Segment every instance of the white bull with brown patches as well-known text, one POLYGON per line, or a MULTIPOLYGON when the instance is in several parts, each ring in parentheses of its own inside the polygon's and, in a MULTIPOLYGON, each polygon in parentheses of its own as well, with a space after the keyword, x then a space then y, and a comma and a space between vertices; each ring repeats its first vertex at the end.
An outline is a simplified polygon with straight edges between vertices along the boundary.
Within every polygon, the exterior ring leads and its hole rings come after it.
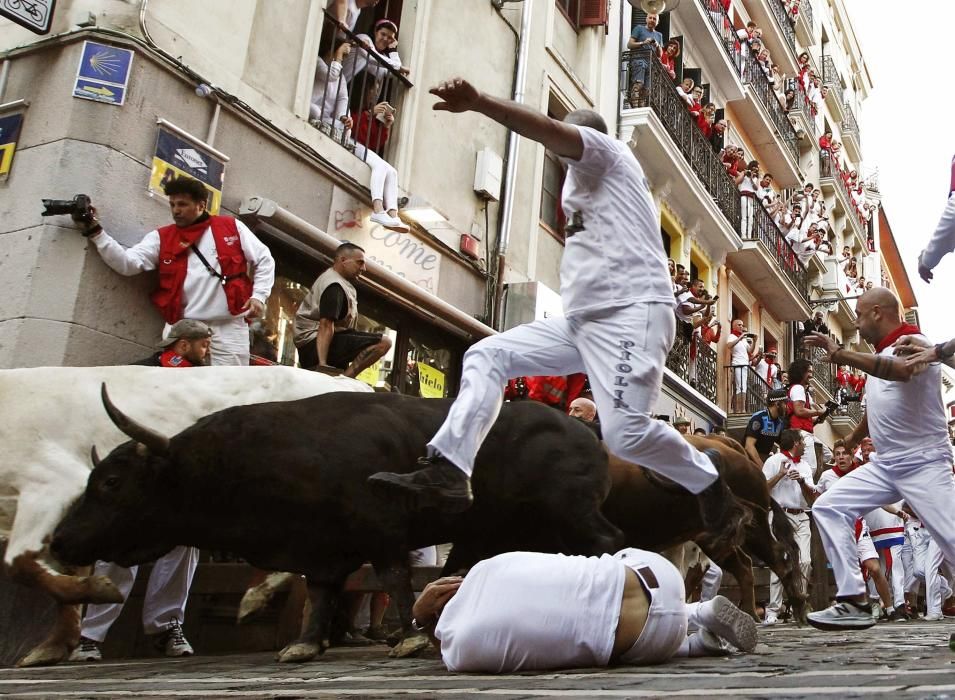
POLYGON ((47 591, 59 604, 58 620, 49 637, 17 663, 22 666, 58 663, 66 657, 79 638, 79 602, 116 602, 121 598, 112 583, 101 577, 64 575, 62 567, 48 558, 44 544, 71 503, 82 494, 92 468, 91 449, 94 444, 104 455, 128 439, 111 421, 102 407, 101 386, 106 383, 112 396, 141 420, 172 436, 204 416, 228 407, 264 402, 294 400, 333 391, 372 391, 359 381, 286 367, 216 367, 175 369, 134 366, 80 368, 41 368, 0 370, 0 399, 4 408, 0 428, 0 484, 17 492, 17 507, 4 560, 10 578, 20 583, 47 591))

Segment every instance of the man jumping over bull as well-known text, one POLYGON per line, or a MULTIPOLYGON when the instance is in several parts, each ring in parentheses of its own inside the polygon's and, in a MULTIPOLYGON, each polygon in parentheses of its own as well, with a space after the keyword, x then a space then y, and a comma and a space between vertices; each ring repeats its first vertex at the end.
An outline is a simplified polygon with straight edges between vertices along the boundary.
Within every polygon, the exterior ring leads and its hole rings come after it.
POLYGON ((698 495, 704 524, 713 537, 735 539, 743 524, 742 512, 719 474, 720 458, 716 451, 697 452, 682 436, 650 416, 661 389, 664 362, 676 334, 672 284, 659 234, 659 215, 642 168, 626 145, 610 137, 602 116, 590 110, 575 110, 561 122, 515 102, 498 99, 482 93, 462 79, 452 79, 431 90, 440 100, 433 109, 457 113, 475 111, 556 153, 568 167, 562 199, 567 220, 566 245, 561 267, 561 294, 565 317, 539 320, 479 341, 465 353, 460 391, 445 422, 428 445, 427 456, 418 460, 422 468, 409 474, 381 472, 369 478, 371 484, 388 492, 410 495, 416 508, 434 507, 448 512, 466 510, 472 503, 470 477, 478 449, 497 418, 506 380, 521 375, 588 373, 607 448, 621 458, 658 472, 698 495))

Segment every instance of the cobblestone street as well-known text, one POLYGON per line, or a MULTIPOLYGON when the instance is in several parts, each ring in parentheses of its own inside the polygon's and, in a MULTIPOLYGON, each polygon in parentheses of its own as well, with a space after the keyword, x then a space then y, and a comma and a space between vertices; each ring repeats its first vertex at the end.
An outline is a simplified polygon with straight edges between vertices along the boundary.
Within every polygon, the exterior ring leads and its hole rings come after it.
POLYGON ((754 655, 680 661, 656 668, 583 669, 560 673, 499 676, 447 674, 434 652, 425 658, 398 661, 386 658, 383 647, 331 650, 319 661, 299 666, 278 665, 266 654, 197 657, 183 660, 152 659, 83 665, 67 664, 45 669, 0 669, 0 694, 9 697, 226 697, 391 697, 407 694, 448 697, 487 695, 502 697, 732 697, 765 698, 826 696, 843 698, 885 694, 908 697, 955 698, 955 654, 947 648, 949 635, 955 628, 951 623, 898 623, 879 625, 866 632, 851 634, 828 633, 785 625, 761 633, 761 643, 754 655))

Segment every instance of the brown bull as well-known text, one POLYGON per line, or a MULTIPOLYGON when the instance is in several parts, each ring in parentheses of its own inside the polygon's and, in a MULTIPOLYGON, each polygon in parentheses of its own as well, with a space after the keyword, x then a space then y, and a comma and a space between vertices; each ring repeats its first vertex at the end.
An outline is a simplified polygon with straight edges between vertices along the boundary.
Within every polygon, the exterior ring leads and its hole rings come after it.
POLYGON ((740 587, 740 608, 756 617, 754 585, 751 555, 758 557, 780 578, 798 621, 805 622, 807 596, 799 567, 799 555, 792 528, 782 509, 771 498, 763 473, 746 454, 739 443, 728 438, 716 437, 686 436, 689 441, 700 450, 713 447, 719 450, 723 459, 723 475, 734 494, 752 513, 752 520, 745 529, 745 541, 741 547, 725 547, 708 539, 700 518, 698 499, 681 487, 611 455, 610 460, 612 488, 602 510, 609 520, 624 532, 626 546, 658 551, 693 540, 716 563, 735 577, 740 587), (769 516, 770 512, 775 514, 770 527, 769 516))

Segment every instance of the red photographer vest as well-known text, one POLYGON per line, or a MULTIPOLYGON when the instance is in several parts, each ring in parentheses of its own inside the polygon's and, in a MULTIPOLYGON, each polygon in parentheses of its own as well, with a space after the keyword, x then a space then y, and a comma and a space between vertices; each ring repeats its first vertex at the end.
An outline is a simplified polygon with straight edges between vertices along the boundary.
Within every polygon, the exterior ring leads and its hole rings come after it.
POLYGON ((211 227, 221 271, 220 279, 231 315, 237 316, 242 313, 242 308, 251 296, 253 285, 247 271, 247 265, 235 219, 224 216, 211 216, 201 222, 182 229, 174 224, 159 228, 160 247, 158 263, 159 283, 150 298, 167 323, 171 324, 183 319, 182 292, 188 266, 188 255, 207 228, 211 227))
MULTIPOLYGON (((804 418, 796 416, 794 410, 794 403, 791 398, 787 402, 787 412, 789 416, 789 429, 801 430, 812 433, 814 428, 814 420, 812 417, 804 418)), ((806 395, 805 408, 809 409, 812 408, 808 390, 807 388, 806 395)), ((789 389, 789 395, 791 395, 792 384, 789 389)))

